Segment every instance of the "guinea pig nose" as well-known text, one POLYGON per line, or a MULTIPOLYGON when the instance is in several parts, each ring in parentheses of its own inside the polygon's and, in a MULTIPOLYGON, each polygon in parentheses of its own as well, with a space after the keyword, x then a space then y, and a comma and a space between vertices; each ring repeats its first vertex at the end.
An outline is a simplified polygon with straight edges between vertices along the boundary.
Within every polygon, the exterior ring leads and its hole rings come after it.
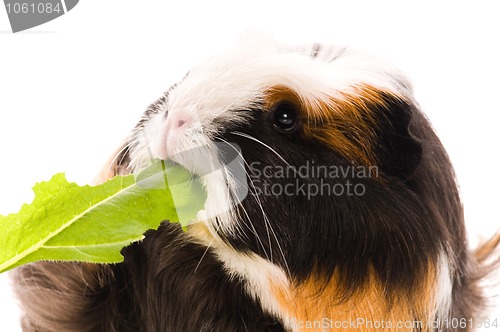
POLYGON ((169 128, 173 130, 183 129, 189 126, 192 121, 193 120, 191 115, 189 114, 178 113, 176 114, 172 113, 168 115, 167 120, 167 128, 169 128))

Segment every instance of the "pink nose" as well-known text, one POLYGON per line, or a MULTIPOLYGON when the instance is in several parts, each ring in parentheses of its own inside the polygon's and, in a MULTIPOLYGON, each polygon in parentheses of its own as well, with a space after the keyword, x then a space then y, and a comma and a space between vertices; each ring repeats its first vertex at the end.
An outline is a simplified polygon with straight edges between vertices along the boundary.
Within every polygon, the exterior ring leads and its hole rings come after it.
POLYGON ((184 114, 180 113, 182 114, 169 114, 167 117, 166 122, 167 130, 170 131, 174 130, 172 131, 178 130, 184 127, 187 127, 192 121, 192 116, 188 114, 184 114))

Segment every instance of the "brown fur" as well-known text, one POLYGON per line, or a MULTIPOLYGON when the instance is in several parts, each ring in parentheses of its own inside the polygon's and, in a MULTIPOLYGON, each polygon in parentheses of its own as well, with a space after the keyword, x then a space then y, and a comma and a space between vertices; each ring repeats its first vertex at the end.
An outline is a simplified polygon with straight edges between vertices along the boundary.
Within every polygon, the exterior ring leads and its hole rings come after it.
MULTIPOLYGON (((428 303, 432 303, 435 289, 432 271, 413 292, 409 297, 405 296, 395 299, 391 299, 372 274, 364 288, 360 289, 354 294, 350 294, 348 298, 341 300, 343 296, 337 287, 335 280, 338 276, 333 276, 329 282, 321 281, 322 277, 314 277, 302 283, 295 285, 290 289, 285 289, 276 285, 273 289, 281 305, 290 317, 302 322, 320 322, 326 318, 330 327, 345 326, 341 331, 357 331, 362 330, 367 332, 384 331, 413 331, 415 326, 422 326, 422 332, 429 331, 427 317, 428 303), (401 327, 386 325, 376 325, 385 322, 393 323, 400 322, 412 325, 410 327, 401 327)), ((305 328, 298 331, 320 331, 319 328, 305 328)))

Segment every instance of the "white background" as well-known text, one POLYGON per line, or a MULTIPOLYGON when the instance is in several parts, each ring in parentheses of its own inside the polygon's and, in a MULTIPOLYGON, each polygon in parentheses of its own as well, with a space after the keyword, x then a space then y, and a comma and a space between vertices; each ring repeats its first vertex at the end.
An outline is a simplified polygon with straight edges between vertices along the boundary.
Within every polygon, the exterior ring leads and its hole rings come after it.
MULTIPOLYGON (((325 2, 309 1, 298 4, 290 2, 253 1, 242 4, 235 1, 176 2, 166 1, 82 0, 72 11, 56 20, 23 33, 11 34, 5 9, 0 6, 0 175, 0 214, 16 212, 22 203, 32 200, 31 186, 37 181, 47 180, 55 173, 65 171, 70 180, 83 184, 91 181, 99 168, 127 134, 147 106, 197 62, 230 42, 248 27, 268 30, 281 40, 296 42, 311 41, 346 44, 381 56, 399 66, 413 81, 417 98, 435 126, 455 165, 462 191, 471 243, 475 245, 479 237, 487 237, 500 227, 498 205, 500 180, 498 170, 500 66, 499 34, 500 30, 499 8, 496 1, 413 1, 363 1, 325 2)), ((18 310, 7 286, 6 274, 0 276, 0 331, 18 331, 18 310)), ((500 319, 500 305, 489 317, 500 319)))

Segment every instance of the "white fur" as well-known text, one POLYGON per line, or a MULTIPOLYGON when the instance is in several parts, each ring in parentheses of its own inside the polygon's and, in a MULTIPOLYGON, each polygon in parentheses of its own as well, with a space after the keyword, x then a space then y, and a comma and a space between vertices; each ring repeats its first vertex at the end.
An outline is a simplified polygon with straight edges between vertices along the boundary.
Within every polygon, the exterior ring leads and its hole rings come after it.
MULTIPOLYGON (((271 289, 271 281, 273 286, 285 290, 290 288, 290 282, 284 270, 271 262, 254 253, 247 254, 235 250, 219 238, 209 223, 204 230, 190 228, 188 234, 192 236, 195 241, 212 248, 220 261, 223 262, 224 267, 231 278, 236 278, 245 282, 246 290, 247 294, 257 301, 262 305, 263 310, 272 315, 279 318, 284 322, 289 322, 291 318, 287 312, 282 309, 274 295, 273 289, 271 289)), ((208 217, 206 211, 199 211, 196 218, 198 222, 206 221, 208 217)))
POLYGON ((302 50, 289 50, 279 45, 265 45, 258 47, 241 45, 236 49, 219 55, 208 60, 191 70, 185 80, 170 92, 168 107, 171 112, 183 112, 188 109, 197 109, 202 126, 210 128, 214 118, 226 118, 232 121, 244 121, 241 114, 237 115, 230 110, 244 110, 250 108, 261 100, 263 92, 270 87, 281 85, 286 86, 299 94, 303 99, 311 101, 332 97, 343 98, 338 92, 347 92, 357 85, 361 83, 407 95, 409 85, 405 79, 401 79, 402 75, 387 65, 351 51, 328 49, 318 55, 319 60, 312 58, 302 50), (337 53, 341 54, 336 60, 330 61, 337 53))
POLYGON ((255 254, 246 254, 233 250, 228 247, 216 248, 216 253, 231 276, 243 279, 247 284, 246 290, 248 294, 259 302, 265 311, 279 318, 284 322, 290 321, 290 317, 281 309, 279 304, 274 296, 270 283, 271 279, 274 286, 278 285, 284 289, 288 289, 289 282, 284 271, 274 264, 255 254))
POLYGON ((438 258, 437 265, 436 277, 435 290, 435 308, 430 312, 434 314, 432 319, 439 318, 440 322, 445 321, 450 318, 449 317, 451 313, 452 297, 452 282, 450 274, 450 265, 449 261, 444 252, 441 252, 438 258))

